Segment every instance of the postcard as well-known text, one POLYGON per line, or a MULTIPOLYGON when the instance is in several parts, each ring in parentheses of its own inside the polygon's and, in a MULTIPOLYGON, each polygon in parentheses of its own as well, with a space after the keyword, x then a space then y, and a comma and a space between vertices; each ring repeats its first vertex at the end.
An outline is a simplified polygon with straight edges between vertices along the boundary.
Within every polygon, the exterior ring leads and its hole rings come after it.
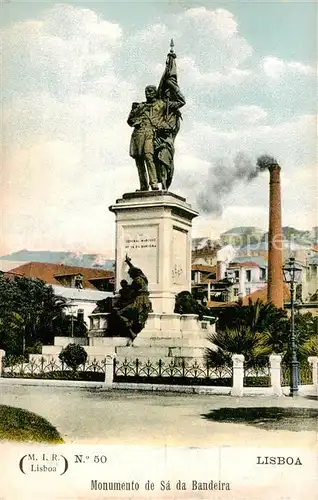
POLYGON ((0 282, 0 500, 92 500, 97 499, 204 500, 318 500, 317 435, 318 399, 317 196, 316 134, 317 106, 317 4, 313 1, 275 0, 271 1, 233 0, 53 1, 4 0, 1 6, 2 54, 0 282))

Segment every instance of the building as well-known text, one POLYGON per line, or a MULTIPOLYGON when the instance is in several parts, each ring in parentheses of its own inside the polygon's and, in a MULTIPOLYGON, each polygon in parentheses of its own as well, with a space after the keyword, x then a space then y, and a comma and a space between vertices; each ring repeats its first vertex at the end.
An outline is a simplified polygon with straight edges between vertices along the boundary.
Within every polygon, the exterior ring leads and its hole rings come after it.
POLYGON ((192 292, 199 298, 204 299, 208 302, 214 301, 217 302, 227 302, 238 301, 240 297, 244 297, 264 287, 267 281, 267 260, 261 257, 238 257, 229 262, 225 261, 218 261, 215 266, 210 266, 199 264, 192 264, 192 292))
POLYGON ((113 296, 114 284, 114 272, 101 269, 96 269, 84 268, 76 266, 66 266, 62 264, 56 264, 36 262, 30 262, 17 267, 11 270, 9 274, 14 277, 14 275, 40 279, 46 283, 52 285, 55 293, 65 298, 67 301, 69 313, 75 315, 80 315, 88 325, 88 317, 96 306, 96 302, 110 296, 113 296))
POLYGON ((217 259, 217 253, 221 246, 217 241, 205 237, 203 238, 192 238, 192 264, 216 265, 217 259))
MULTIPOLYGON (((254 303, 258 300, 259 300, 265 303, 267 302, 267 284, 260 288, 249 295, 246 295, 246 296, 242 298, 242 305, 249 305, 250 303, 254 303)), ((285 302, 289 302, 290 300, 290 291, 288 285, 284 283, 283 290, 284 303, 285 302)))
POLYGON ((241 227, 235 227, 225 232, 220 235, 220 239, 223 245, 225 244, 229 244, 240 247, 248 244, 260 242, 264 235, 263 230, 253 226, 243 226, 241 227))
MULTIPOLYGON (((298 243, 290 240, 282 239, 283 261, 287 260, 291 257, 294 257, 298 262, 302 264, 306 264, 308 258, 313 251, 312 243, 298 243)), ((268 243, 267 238, 265 241, 261 241, 257 243, 252 243, 242 247, 237 251, 237 255, 243 257, 251 256, 255 257, 259 256, 268 259, 268 243)))
POLYGON ((318 254, 317 254, 308 258, 307 265, 307 285, 308 301, 310 301, 313 296, 316 295, 317 297, 318 287, 318 254))
POLYGON ((234 279, 233 290, 234 300, 238 300, 239 297, 243 297, 251 295, 256 291, 263 288, 267 281, 267 275, 268 265, 266 260, 262 257, 256 258, 248 258, 236 258, 228 265, 226 273, 227 277, 234 279))
POLYGON ((96 306, 96 302, 104 299, 108 297, 113 296, 113 292, 106 292, 100 291, 96 289, 87 289, 71 288, 58 285, 52 285, 55 294, 64 297, 67 301, 67 313, 71 315, 77 316, 81 316, 86 323, 87 327, 89 327, 89 317, 92 313, 96 306))

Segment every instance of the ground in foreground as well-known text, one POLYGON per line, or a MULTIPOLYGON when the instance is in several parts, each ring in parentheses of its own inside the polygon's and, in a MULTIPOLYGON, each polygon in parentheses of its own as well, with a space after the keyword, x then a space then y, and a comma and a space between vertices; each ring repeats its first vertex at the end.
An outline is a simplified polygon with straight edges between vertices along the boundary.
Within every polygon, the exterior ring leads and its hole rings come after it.
POLYGON ((34 413, 22 409, 0 404, 0 440, 29 441, 47 443, 63 443, 63 439, 58 432, 55 427, 50 424, 47 420, 34 413))

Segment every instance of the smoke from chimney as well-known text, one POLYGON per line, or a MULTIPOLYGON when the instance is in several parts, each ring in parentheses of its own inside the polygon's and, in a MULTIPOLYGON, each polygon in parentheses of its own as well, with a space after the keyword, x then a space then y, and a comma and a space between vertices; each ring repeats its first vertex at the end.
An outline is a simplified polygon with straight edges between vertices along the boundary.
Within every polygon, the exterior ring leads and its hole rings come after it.
POLYGON ((263 171, 270 168, 271 167, 275 166, 277 167, 279 166, 276 160, 272 157, 268 155, 261 155, 257 160, 257 164, 259 168, 260 171, 263 171))
POLYGON ((204 188, 199 191, 196 198, 198 209, 202 212, 218 216, 222 216, 224 202, 238 184, 250 182, 259 175, 260 170, 248 156, 240 152, 235 157, 231 162, 220 158, 209 168, 208 175, 204 188))

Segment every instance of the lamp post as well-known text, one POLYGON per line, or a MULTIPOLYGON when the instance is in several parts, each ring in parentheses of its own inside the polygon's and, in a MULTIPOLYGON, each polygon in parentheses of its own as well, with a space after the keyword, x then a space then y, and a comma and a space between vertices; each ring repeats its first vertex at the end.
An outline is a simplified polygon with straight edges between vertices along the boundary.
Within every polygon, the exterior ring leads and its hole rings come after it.
POLYGON ((298 395, 298 378, 299 366, 297 358, 297 350, 295 334, 295 299, 294 301, 295 293, 295 285, 300 279, 301 272, 301 268, 295 261, 295 257, 291 257, 285 264, 283 268, 285 282, 289 284, 290 288, 291 298, 291 316, 290 339, 291 354, 290 377, 290 396, 293 397, 298 395))

